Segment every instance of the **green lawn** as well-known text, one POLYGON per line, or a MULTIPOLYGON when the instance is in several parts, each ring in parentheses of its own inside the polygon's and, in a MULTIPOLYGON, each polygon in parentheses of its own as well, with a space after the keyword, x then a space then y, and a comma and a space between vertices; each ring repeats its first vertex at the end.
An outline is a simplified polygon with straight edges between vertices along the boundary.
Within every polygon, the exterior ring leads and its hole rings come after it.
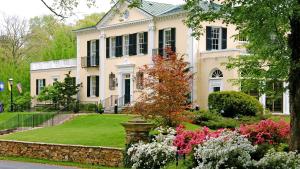
POLYGON ((121 124, 119 123, 127 121, 133 116, 123 115, 99 115, 94 114, 92 115, 84 115, 76 117, 74 120, 70 121, 58 126, 42 128, 29 131, 15 133, 9 135, 1 136, 0 139, 17 140, 21 141, 42 142, 48 143, 69 144, 96 146, 123 147, 124 147, 125 143, 125 131, 121 124))

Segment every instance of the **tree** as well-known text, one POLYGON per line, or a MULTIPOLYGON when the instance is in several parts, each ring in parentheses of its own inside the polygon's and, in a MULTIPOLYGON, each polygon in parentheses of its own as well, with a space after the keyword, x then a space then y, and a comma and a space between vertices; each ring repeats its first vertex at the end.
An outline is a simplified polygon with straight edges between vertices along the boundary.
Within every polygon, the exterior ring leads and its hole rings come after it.
POLYGON ((16 16, 3 16, 2 23, 0 29, 0 44, 1 52, 0 56, 4 57, 9 60, 10 60, 14 63, 26 59, 26 55, 31 48, 31 46, 27 45, 26 45, 30 38, 30 34, 28 30, 28 28, 27 21, 16 16))
POLYGON ((64 108, 67 110, 71 110, 72 107, 71 107, 75 100, 77 100, 73 97, 78 93, 81 86, 79 83, 77 86, 74 78, 70 76, 70 71, 66 76, 63 82, 58 82, 60 81, 55 82, 51 87, 51 85, 44 88, 42 92, 38 95, 37 100, 40 101, 52 101, 56 109, 62 106, 64 108))
POLYGON ((186 21, 187 26, 192 28, 195 36, 199 38, 204 31, 200 24, 205 21, 212 22, 216 20, 222 20, 228 24, 234 24, 242 36, 247 37, 249 42, 246 46, 251 56, 236 58, 232 58, 227 66, 230 68, 238 68, 248 83, 250 87, 254 84, 263 92, 268 90, 265 81, 288 80, 289 84, 288 88, 290 93, 291 129, 290 150, 300 150, 300 76, 300 47, 299 43, 300 39, 300 0, 228 0, 224 1, 219 5, 211 1, 200 1, 200 6, 198 0, 186 0, 185 9, 189 12, 186 21))
POLYGON ((182 119, 184 115, 183 113, 188 106, 187 101, 188 95, 191 91, 190 82, 192 75, 189 70, 188 63, 183 60, 183 57, 178 57, 174 52, 167 52, 169 53, 167 58, 161 56, 157 56, 153 58, 154 65, 150 66, 146 65, 140 69, 144 76, 144 88, 142 92, 140 97, 137 102, 133 107, 133 112, 141 115, 147 119, 153 119, 161 121, 162 125, 175 126, 182 119))
POLYGON ((84 28, 86 27, 95 26, 100 20, 104 15, 103 11, 102 13, 93 13, 84 17, 83 19, 77 21, 75 25, 76 29, 84 28))

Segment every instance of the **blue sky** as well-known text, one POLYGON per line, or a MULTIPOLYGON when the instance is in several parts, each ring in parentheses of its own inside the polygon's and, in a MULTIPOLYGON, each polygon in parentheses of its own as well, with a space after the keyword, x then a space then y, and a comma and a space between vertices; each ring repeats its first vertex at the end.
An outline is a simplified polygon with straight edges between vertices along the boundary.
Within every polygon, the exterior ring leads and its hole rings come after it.
MULTIPOLYGON (((27 19, 38 15, 51 14, 51 12, 44 6, 40 0, 1 0, 0 5, 0 15, 6 14, 7 15, 17 15, 23 17, 27 19)), ((96 0, 97 4, 97 7, 89 8, 83 3, 79 5, 79 7, 75 10, 76 14, 77 15, 68 20, 70 21, 76 19, 82 18, 85 15, 95 12, 105 12, 109 10, 111 6, 110 1, 111 0, 96 0)), ((183 0, 150 0, 152 1, 165 3, 176 4, 180 4, 184 2, 183 0)), ((51 0, 47 0, 45 1, 50 3, 53 1, 51 0)))

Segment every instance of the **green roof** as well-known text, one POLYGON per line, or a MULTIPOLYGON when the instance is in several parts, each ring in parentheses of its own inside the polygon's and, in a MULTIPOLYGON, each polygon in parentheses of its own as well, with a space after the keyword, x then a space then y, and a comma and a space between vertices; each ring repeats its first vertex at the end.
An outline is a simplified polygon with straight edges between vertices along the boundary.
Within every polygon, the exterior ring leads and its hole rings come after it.
POLYGON ((154 16, 158 16, 167 12, 177 7, 179 5, 174 5, 170 4, 162 3, 147 1, 143 0, 141 6, 139 8, 150 14, 154 16))

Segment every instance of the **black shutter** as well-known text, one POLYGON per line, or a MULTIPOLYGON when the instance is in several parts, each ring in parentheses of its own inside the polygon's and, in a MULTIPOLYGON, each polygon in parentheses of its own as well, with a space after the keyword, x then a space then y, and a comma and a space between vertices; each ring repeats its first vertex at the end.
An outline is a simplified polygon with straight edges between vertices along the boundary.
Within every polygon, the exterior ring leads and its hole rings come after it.
POLYGON ((91 52, 90 54, 91 45, 91 41, 87 41, 87 61, 86 59, 87 63, 87 67, 90 67, 90 58, 91 52))
POLYGON ((159 55, 162 56, 163 56, 164 50, 164 30, 159 30, 159 55))
POLYGON ((90 97, 90 76, 87 76, 87 97, 90 97))
POLYGON ((46 86, 46 81, 47 80, 43 79, 43 88, 47 87, 46 86))
POLYGON ((137 55, 137 34, 130 34, 129 37, 129 56, 136 55, 137 55))
POLYGON ((40 80, 36 79, 36 95, 40 94, 39 93, 39 87, 38 89, 39 83, 38 85, 39 81, 40 80))
POLYGON ((206 50, 212 50, 212 27, 208 27, 207 25, 206 30, 206 50))
POLYGON ((96 40, 96 64, 98 67, 99 63, 99 51, 100 53, 99 48, 99 40, 96 40))
POLYGON ((96 97, 99 97, 99 76, 96 76, 96 97))
POLYGON ((110 38, 106 38, 106 58, 110 58, 110 38))
POLYGON ((176 28, 171 28, 171 50, 174 52, 176 52, 176 28))
POLYGON ((222 49, 227 49, 227 28, 222 28, 222 49))
POLYGON ((122 49, 123 40, 122 36, 117 36, 116 39, 116 57, 121 57, 123 52, 122 49))
POLYGON ((143 54, 148 54, 148 32, 144 32, 144 39, 143 50, 143 54))

